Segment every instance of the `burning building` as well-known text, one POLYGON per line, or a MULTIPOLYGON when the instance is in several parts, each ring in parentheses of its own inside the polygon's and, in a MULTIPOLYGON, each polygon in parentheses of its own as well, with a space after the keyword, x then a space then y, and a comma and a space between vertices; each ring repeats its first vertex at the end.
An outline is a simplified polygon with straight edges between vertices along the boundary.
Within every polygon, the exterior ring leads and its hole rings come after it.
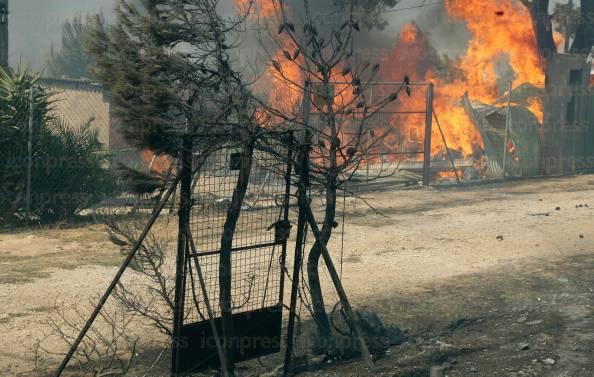
MULTIPOLYGON (((540 151, 538 137, 543 121, 543 92, 545 84, 545 64, 539 54, 529 12, 519 1, 509 0, 498 2, 488 2, 451 0, 444 3, 444 10, 450 20, 464 23, 469 33, 467 48, 458 58, 437 58, 424 32, 417 24, 412 23, 404 26, 391 51, 382 72, 387 79, 394 79, 408 73, 414 80, 434 82, 435 86, 434 110, 440 116, 445 139, 456 155, 467 157, 479 154, 484 155, 489 167, 482 173, 491 176, 500 176, 502 172, 504 134, 507 114, 515 115, 518 125, 509 136, 510 165, 523 158, 523 165, 512 170, 525 175, 538 175, 538 163, 540 151), (510 82, 512 87, 512 102, 503 101, 510 82), (524 146, 519 150, 515 144, 524 146)), ((432 155, 442 154, 443 145, 439 141, 439 131, 434 128, 432 135, 432 155)), ((421 130, 424 124, 417 124, 421 130)))
MULTIPOLYGON (((565 36, 555 32, 551 34, 549 50, 545 56, 539 43, 543 36, 532 9, 519 0, 484 1, 478 0, 448 0, 433 8, 454 30, 437 28, 432 23, 415 21, 403 25, 382 58, 379 81, 390 82, 400 81, 407 74, 413 82, 432 82, 435 88, 433 108, 441 123, 441 129, 433 127, 431 135, 431 155, 433 160, 446 159, 446 144, 455 158, 475 159, 473 168, 479 176, 502 177, 504 166, 508 175, 532 176, 543 174, 559 174, 594 167, 590 157, 594 155, 590 142, 593 138, 592 97, 590 93, 590 65, 583 54, 558 53, 565 43, 565 36), (443 43, 449 39, 466 46, 453 54, 435 42, 443 43)), ((421 145, 425 130, 425 120, 419 117, 387 117, 385 121, 394 131, 385 148, 391 150, 398 149, 413 152, 421 145)), ((289 101, 284 93, 297 91, 286 90, 285 83, 275 82, 274 74, 270 74, 268 82, 273 88, 269 92, 270 100, 285 102, 290 106, 298 102, 297 96, 289 101)), ((396 111, 405 112, 424 108, 426 97, 413 95, 398 102, 396 111)), ((295 83, 304 79, 294 65, 283 64, 284 73, 295 83)), ((274 10, 269 1, 259 1, 260 18, 272 17, 274 10)), ((283 62, 283 47, 277 51, 278 62, 283 62)), ((411 159, 419 157, 411 152, 411 159)))

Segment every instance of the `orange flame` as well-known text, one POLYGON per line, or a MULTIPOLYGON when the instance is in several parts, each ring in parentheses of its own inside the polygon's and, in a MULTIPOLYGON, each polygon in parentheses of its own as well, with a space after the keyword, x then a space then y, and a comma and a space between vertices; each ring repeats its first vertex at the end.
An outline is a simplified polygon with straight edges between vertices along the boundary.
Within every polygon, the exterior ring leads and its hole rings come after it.
POLYGON ((235 4, 239 11, 239 12, 244 14, 249 11, 248 17, 252 19, 257 18, 262 18, 267 19, 272 18, 275 14, 275 6, 273 0, 235 0, 235 4))
MULTIPOLYGON (((528 83, 538 87, 544 87, 545 75, 543 62, 538 51, 530 14, 524 5, 518 0, 485 1, 481 0, 446 0, 445 7, 450 17, 464 21, 470 34, 470 40, 465 53, 454 63, 455 67, 447 67, 449 77, 444 77, 436 67, 442 64, 425 37, 414 24, 405 25, 402 29, 393 49, 383 62, 382 74, 386 80, 400 81, 405 74, 410 74, 412 81, 429 81, 435 84, 434 106, 449 147, 466 156, 471 155, 477 148, 482 147, 482 139, 460 104, 460 99, 467 91, 471 100, 486 103, 492 103, 502 94, 497 81, 497 66, 506 61, 513 71, 513 86, 528 83)), ((420 120, 401 124, 393 124, 398 128, 409 128, 408 132, 401 133, 404 138, 400 143, 407 144, 407 138, 422 137, 425 123, 420 120)), ((399 110, 423 110, 425 98, 421 96, 401 99, 399 110)), ((540 122, 544 121, 542 99, 532 98, 528 100, 528 107, 540 122)), ((444 147, 440 133, 435 126, 432 135, 432 154, 443 153, 444 147)), ((556 36, 557 44, 561 40, 556 36)))
MULTIPOLYGON (((482 138, 460 104, 461 98, 466 92, 473 101, 492 103, 503 94, 498 79, 498 67, 506 63, 513 71, 512 83, 513 88, 526 83, 543 88, 545 83, 544 62, 539 55, 529 10, 518 0, 485 1, 481 0, 445 0, 444 7, 450 17, 465 22, 470 38, 465 53, 453 62, 443 62, 426 37, 415 24, 408 24, 403 27, 390 53, 382 62, 381 76, 384 81, 401 81, 406 73, 412 81, 425 81, 435 83, 434 106, 448 146, 459 156, 470 156, 483 146, 482 138)), ((270 104, 283 111, 291 111, 301 98, 300 86, 305 78, 301 69, 290 60, 296 48, 290 38, 281 40, 282 47, 272 55, 276 64, 270 64, 257 85, 258 89, 266 91, 270 104)), ((384 140, 388 146, 402 146, 409 150, 418 149, 424 136, 424 116, 413 118, 389 121, 395 132, 384 140)), ((410 98, 402 96, 397 102, 398 111, 425 111, 425 93, 414 93, 410 98)), ((253 11, 259 17, 275 24, 276 12, 273 0, 257 0, 253 11)), ((445 149, 439 129, 434 126, 432 134, 432 155, 443 154, 445 149)), ((542 101, 536 98, 528 100, 528 107, 540 122, 544 119, 542 101)), ((235 0, 239 6, 246 4, 247 0, 235 0)), ((556 43, 562 43, 562 39, 556 34, 556 43)))
MULTIPOLYGON (((460 105, 460 99, 466 91, 466 83, 451 84, 442 79, 431 69, 440 62, 436 52, 431 50, 428 40, 414 24, 407 24, 403 28, 391 52, 383 61, 382 76, 390 81, 400 81, 406 73, 415 81, 427 81, 435 83, 434 102, 434 108, 445 136, 448 146, 466 156, 472 154, 477 147, 482 145, 481 137, 460 105)), ((398 133, 401 138, 400 143, 408 149, 414 150, 424 137, 424 116, 416 117, 411 116, 392 126, 400 130, 398 133)), ((421 112, 426 110, 426 97, 424 91, 417 86, 410 98, 402 97, 398 105, 398 111, 408 111, 421 112)), ((445 149, 439 129, 436 125, 432 131, 432 146, 431 151, 433 155, 443 153, 445 149)))
POLYGON ((544 87, 544 64, 537 49, 536 40, 530 14, 527 8, 518 0, 483 1, 479 0, 447 0, 445 3, 446 9, 451 17, 465 21, 471 37, 466 54, 460 61, 459 67, 464 73, 469 84, 477 85, 470 92, 471 97, 486 102, 494 100, 497 95, 496 84, 495 64, 506 58, 516 74, 513 84, 530 83, 538 87, 544 87))
POLYGON ((402 29, 399 37, 402 43, 414 44, 417 40, 418 36, 417 28, 414 25, 410 24, 406 24, 402 29))
POLYGON ((171 162, 168 156, 156 156, 152 151, 148 150, 143 150, 140 154, 141 158, 146 165, 146 166, 150 168, 150 171, 156 173, 161 174, 165 174, 169 169, 171 162))

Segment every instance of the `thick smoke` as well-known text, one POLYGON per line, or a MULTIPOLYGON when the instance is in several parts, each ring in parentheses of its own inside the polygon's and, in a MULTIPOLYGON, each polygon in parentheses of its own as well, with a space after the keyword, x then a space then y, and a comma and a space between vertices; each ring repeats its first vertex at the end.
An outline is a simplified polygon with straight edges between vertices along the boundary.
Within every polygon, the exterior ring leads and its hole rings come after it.
MULTIPOLYGON (((13 66, 24 65, 36 70, 43 69, 52 45, 58 50, 60 46, 61 27, 64 21, 78 13, 84 14, 102 12, 109 21, 116 0, 10 0, 10 61, 13 66)), ((463 52, 468 38, 464 25, 448 19, 442 5, 410 9, 405 9, 421 4, 421 0, 401 0, 394 11, 383 13, 382 17, 388 22, 384 30, 363 31, 357 38, 357 44, 360 48, 362 57, 370 61, 378 61, 387 54, 403 25, 413 21, 423 30, 439 54, 446 54, 454 57, 463 52)), ((317 15, 326 23, 333 18, 328 16, 333 0, 310 1, 313 14, 317 15)), ((233 0, 221 0, 221 9, 225 12, 233 12, 233 0)), ((242 50, 247 51, 259 46, 254 42, 255 38, 247 38, 242 50)), ((301 0, 290 0, 291 5, 297 7, 301 5, 301 0)), ((562 0, 558 3, 566 3, 566 0, 562 0)), ((551 1, 552 8, 556 1, 551 1)))
POLYGON ((9 0, 9 5, 10 63, 13 67, 21 66, 25 67, 29 66, 33 70, 44 70, 52 44, 58 50, 60 46, 62 24, 66 19, 74 17, 78 13, 82 14, 103 12, 107 19, 110 18, 115 0, 9 0))

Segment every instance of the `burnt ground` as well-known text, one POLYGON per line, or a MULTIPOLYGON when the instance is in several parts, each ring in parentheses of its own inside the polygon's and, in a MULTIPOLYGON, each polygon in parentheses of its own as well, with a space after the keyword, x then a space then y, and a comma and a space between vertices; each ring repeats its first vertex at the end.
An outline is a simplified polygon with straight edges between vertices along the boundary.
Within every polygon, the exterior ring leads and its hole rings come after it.
POLYGON ((369 302, 369 306, 375 310, 386 323, 395 323, 407 330, 409 338, 403 345, 391 348, 385 356, 379 358, 373 371, 368 370, 362 362, 329 364, 320 370, 303 374, 307 376, 365 376, 377 375, 398 377, 429 376, 431 367, 447 363, 445 375, 451 377, 474 376, 514 376, 589 377, 594 375, 594 254, 588 254, 553 260, 538 260, 533 263, 519 263, 512 267, 496 268, 485 273, 465 275, 425 286, 423 292, 404 296, 380 298, 369 302))
MULTIPOLYGON (((383 187, 382 191, 363 193, 375 210, 347 197, 344 246, 339 226, 330 247, 335 262, 344 268, 343 283, 354 307, 372 307, 385 323, 398 325, 407 331, 408 340, 377 360, 375 370, 367 370, 362 362, 324 362, 314 370, 301 372, 302 376, 389 376, 400 377, 429 376, 430 367, 448 363, 447 376, 530 376, 571 377, 594 376, 594 175, 530 180, 463 187, 399 190, 383 187)), ((35 354, 35 342, 48 330, 44 325, 48 317, 56 313, 56 298, 67 305, 77 305, 102 292, 112 277, 122 257, 118 248, 110 242, 102 225, 58 226, 0 233, 0 376, 48 376, 60 360, 55 355, 35 354)), ((143 376, 158 347, 151 347, 152 332, 140 334, 150 344, 142 345, 133 376, 143 376)), ((275 368, 279 362, 275 358, 240 369, 242 375, 260 375, 275 368)), ((330 308, 335 299, 326 273, 321 278, 330 308)), ((152 377, 166 376, 166 356, 160 364, 145 376, 152 377)), ((63 352, 58 344, 52 351, 63 352)))

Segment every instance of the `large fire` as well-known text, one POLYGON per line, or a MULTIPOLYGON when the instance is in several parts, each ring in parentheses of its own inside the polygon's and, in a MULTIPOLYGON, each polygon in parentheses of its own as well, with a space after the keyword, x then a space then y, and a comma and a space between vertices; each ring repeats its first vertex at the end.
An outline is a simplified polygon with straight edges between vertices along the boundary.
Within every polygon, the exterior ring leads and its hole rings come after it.
MULTIPOLYGON (((481 137, 461 105, 460 100, 467 92, 471 100, 488 104, 493 103, 507 91, 507 84, 498 75, 501 66, 506 66, 514 72, 507 80, 511 79, 513 88, 525 83, 542 88, 545 81, 544 64, 538 52, 530 14, 520 0, 501 0, 495 1, 473 0, 445 0, 444 8, 450 18, 464 22, 469 32, 470 38, 465 53, 454 60, 444 61, 430 45, 428 38, 416 24, 408 24, 403 27, 387 57, 383 60, 380 73, 382 81, 400 81, 407 74, 413 82, 432 82, 435 88, 434 107, 444 133, 447 144, 459 156, 470 156, 483 146, 481 137)), ((287 109, 295 105, 299 99, 299 84, 303 82, 303 74, 287 55, 295 51, 296 46, 287 38, 272 57, 278 66, 270 65, 261 82, 268 88, 270 101, 287 109), (285 78, 280 78, 279 65, 285 78)), ((386 139, 395 146, 411 147, 424 136, 424 117, 411 118, 403 123, 401 118, 390 122, 397 136, 386 139)), ((425 95, 414 95, 400 98, 397 106, 400 111, 417 111, 425 109, 425 95)), ((255 6, 258 16, 274 23, 276 12, 272 0, 257 0, 255 6)), ((445 148, 439 130, 435 126, 432 135, 432 154, 443 154, 445 148)), ((543 118, 542 100, 532 97, 526 104, 540 122, 543 118)), ((246 0, 236 0, 240 5, 246 0)))
POLYGON ((515 74, 514 84, 529 83, 539 87, 544 87, 544 66, 537 49, 535 36, 530 15, 526 7, 518 0, 483 1, 479 0, 449 0, 445 2, 446 9, 451 17, 464 20, 472 36, 466 54, 460 60, 459 67, 467 78, 469 94, 473 98, 487 102, 494 100, 498 95, 497 90, 495 65, 503 59, 507 59, 515 74))
MULTIPOLYGON (((447 0, 444 4, 449 16, 455 20, 460 20, 464 22, 470 34, 466 52, 454 62, 455 67, 446 67, 448 72, 445 74, 437 69, 439 59, 429 45, 427 39, 413 23, 404 26, 389 55, 384 61, 382 72, 388 80, 398 80, 405 74, 409 74, 413 80, 434 82, 435 88, 434 108, 437 113, 449 147, 466 156, 471 155, 482 143, 480 136, 460 104, 460 98, 467 92, 471 100, 486 103, 493 103, 502 95, 505 90, 498 81, 497 66, 506 62, 513 71, 513 88, 526 83, 543 88, 545 79, 544 64, 539 55, 529 12, 519 0, 506 0, 487 2, 480 0, 447 0)), ((527 106, 541 123, 543 118, 542 101, 532 97, 527 106)), ((437 129, 432 133, 432 154, 443 152, 443 143, 437 129)), ((413 107, 422 108, 424 98, 416 98, 415 103, 402 103, 401 108, 407 110, 413 107)), ((414 125, 418 133, 422 132, 423 123, 419 122, 414 125)))
MULTIPOLYGON (((257 91, 267 93, 268 101, 271 106, 285 113, 290 113, 295 106, 300 102, 301 98, 304 76, 300 68, 288 59, 293 60, 294 55, 297 48, 286 34, 281 35, 282 42, 278 49, 270 54, 270 63, 253 88, 257 91)), ((260 22, 260 27, 276 31, 279 27, 279 7, 275 0, 234 0, 239 11, 248 14, 248 19, 260 22)), ((294 60, 302 61, 298 55, 294 60)), ((285 6, 285 12, 291 12, 285 6)))
POLYGON ((259 18, 270 19, 274 17, 276 11, 274 1, 272 0, 235 0, 235 4, 241 14, 247 13, 249 18, 254 19, 259 18))

